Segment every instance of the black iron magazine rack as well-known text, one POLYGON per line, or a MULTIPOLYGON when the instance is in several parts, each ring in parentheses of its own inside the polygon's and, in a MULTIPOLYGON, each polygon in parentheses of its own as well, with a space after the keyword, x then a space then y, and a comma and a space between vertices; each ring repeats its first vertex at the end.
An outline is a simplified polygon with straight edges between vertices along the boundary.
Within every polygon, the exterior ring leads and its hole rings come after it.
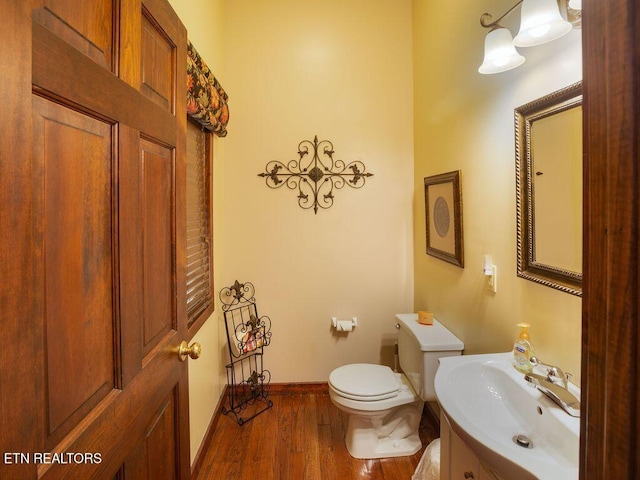
POLYGON ((227 399, 230 407, 222 406, 222 414, 232 414, 240 426, 273 406, 273 402, 268 398, 271 373, 264 369, 263 359, 264 349, 269 345, 271 338, 271 320, 266 315, 259 318, 255 298, 255 288, 251 282, 240 283, 236 280, 234 284, 221 290, 219 295, 224 316, 230 361, 226 366, 228 388, 227 399))

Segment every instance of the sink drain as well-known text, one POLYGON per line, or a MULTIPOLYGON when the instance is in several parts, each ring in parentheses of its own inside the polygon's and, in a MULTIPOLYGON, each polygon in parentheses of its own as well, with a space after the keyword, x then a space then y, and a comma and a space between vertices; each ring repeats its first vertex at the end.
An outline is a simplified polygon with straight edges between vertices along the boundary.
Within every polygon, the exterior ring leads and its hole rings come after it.
POLYGON ((533 443, 527 436, 520 434, 519 435, 515 435, 513 438, 514 443, 519 446, 523 448, 532 449, 533 447, 533 443))

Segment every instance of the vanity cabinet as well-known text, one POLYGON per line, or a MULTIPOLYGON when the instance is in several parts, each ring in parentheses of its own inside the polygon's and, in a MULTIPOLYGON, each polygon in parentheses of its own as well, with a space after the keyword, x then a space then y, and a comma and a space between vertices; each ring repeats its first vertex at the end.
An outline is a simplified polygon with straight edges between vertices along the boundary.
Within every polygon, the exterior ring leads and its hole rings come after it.
POLYGON ((441 451, 440 474, 440 480, 503 480, 483 465, 475 454, 452 429, 444 412, 442 411, 440 425, 440 445, 441 451))

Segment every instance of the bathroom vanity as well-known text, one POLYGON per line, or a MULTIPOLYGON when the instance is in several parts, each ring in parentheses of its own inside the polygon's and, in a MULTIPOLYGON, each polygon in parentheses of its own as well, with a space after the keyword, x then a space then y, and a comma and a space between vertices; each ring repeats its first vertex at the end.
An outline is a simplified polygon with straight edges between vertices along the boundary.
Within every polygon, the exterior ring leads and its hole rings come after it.
POLYGON ((441 411, 440 422, 440 447, 441 451, 440 470, 440 480, 504 480, 489 469, 452 429, 447 418, 445 413, 441 411))
MULTIPOLYGON (((435 379, 435 389, 441 408, 441 480, 512 480, 578 480, 580 419, 569 415, 539 390, 531 385, 511 364, 512 353, 503 353, 441 358, 435 379)), ((579 398, 578 388, 570 384, 571 391, 579 398)))

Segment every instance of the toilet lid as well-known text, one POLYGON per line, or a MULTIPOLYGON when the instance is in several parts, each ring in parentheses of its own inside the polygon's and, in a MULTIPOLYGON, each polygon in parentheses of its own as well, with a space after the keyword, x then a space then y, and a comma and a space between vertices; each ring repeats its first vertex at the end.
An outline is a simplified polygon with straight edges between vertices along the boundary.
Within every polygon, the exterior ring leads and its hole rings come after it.
POLYGON ((380 400, 393 397, 397 395, 401 385, 400 381, 396 375, 389 367, 380 365, 370 364, 351 364, 337 368, 330 374, 329 381, 332 388, 341 396, 355 400, 370 401, 380 400))

